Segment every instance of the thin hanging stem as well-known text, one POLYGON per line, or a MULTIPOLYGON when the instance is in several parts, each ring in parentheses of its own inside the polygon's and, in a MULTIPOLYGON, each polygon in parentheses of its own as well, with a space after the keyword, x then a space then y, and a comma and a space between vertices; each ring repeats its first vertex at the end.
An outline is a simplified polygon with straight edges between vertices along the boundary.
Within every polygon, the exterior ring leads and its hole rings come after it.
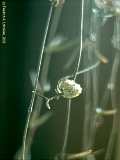
POLYGON ((37 86, 38 82, 41 69, 41 65, 42 63, 43 57, 45 46, 46 41, 48 33, 48 31, 50 24, 51 18, 52 16, 53 6, 52 4, 49 12, 49 13, 46 27, 44 35, 44 37, 41 50, 40 55, 39 63, 38 67, 37 74, 35 82, 35 88, 33 93, 32 91, 32 95, 30 103, 28 110, 28 114, 26 123, 24 132, 23 141, 23 154, 22 159, 25 160, 25 155, 26 145, 26 141, 28 132, 29 126, 30 121, 33 110, 34 103, 35 101, 37 86))
POLYGON ((78 62, 75 70, 74 80, 76 80, 77 76, 77 73, 79 69, 81 58, 83 47, 83 33, 84 19, 84 0, 82 0, 82 4, 81 11, 82 9, 81 14, 81 23, 80 36, 80 50, 78 62))
MULTIPOLYGON (((59 24, 60 18, 62 11, 64 5, 60 6, 62 7, 57 7, 54 9, 54 13, 52 17, 51 24, 49 32, 49 35, 47 39, 48 43, 49 44, 53 39, 54 38, 59 24)), ((47 83, 47 77, 49 68, 50 62, 52 55, 54 52, 47 53, 46 51, 46 47, 45 46, 45 51, 47 54, 46 53, 44 57, 43 64, 41 74, 42 76, 40 78, 41 84, 42 82, 41 86, 47 83)))
POLYGON ((64 157, 67 145, 68 138, 69 130, 70 119, 71 107, 71 101, 70 98, 67 102, 67 118, 66 123, 65 130, 64 143, 63 143, 61 155, 63 160, 64 160, 64 157))
MULTIPOLYGON (((64 157, 67 145, 69 131, 70 119, 71 105, 71 101, 69 98, 68 103, 67 118, 65 129, 65 134, 64 141, 62 149, 62 154, 61 152, 62 158, 64 160, 64 157)), ((74 77, 74 79, 75 81, 77 77, 77 73, 79 69, 81 58, 83 46, 83 24, 84 20, 83 22, 84 18, 84 0, 82 0, 82 7, 81 11, 82 9, 81 16, 81 24, 80 35, 81 33, 80 38, 80 52, 78 61, 74 77)))

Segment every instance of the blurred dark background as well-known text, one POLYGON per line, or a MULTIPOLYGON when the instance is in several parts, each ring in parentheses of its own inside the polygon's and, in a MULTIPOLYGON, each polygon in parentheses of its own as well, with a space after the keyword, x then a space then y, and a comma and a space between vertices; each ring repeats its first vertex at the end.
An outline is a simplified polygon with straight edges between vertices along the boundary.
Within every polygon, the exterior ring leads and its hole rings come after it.
MULTIPOLYGON (((13 156, 21 145, 22 138, 25 121, 27 114, 27 110, 31 94, 27 90, 31 89, 31 85, 28 71, 32 65, 36 63, 37 58, 39 51, 42 38, 42 34, 48 13, 49 5, 49 1, 39 0, 32 1, 32 0, 27 1, 12 0, 8 1, 5 1, 7 6, 6 11, 6 22, 7 40, 7 44, 0 44, 0 74, 1 72, 0 79, 0 114, 1 112, 0 119, 0 160, 8 160, 13 159, 13 156)), ((0 6, 0 16, 2 20, 2 9, 1 4, 0 6)), ((2 3, 0 0, 0 4, 2 3)))

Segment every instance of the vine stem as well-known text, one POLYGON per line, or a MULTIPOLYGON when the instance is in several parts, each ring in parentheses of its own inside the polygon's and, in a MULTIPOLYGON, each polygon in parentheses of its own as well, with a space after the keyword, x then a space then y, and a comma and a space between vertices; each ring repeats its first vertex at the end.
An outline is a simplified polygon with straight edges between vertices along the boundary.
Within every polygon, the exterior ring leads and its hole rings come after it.
POLYGON ((64 157, 67 145, 68 137, 69 132, 70 120, 71 106, 71 100, 70 98, 67 102, 67 118, 66 122, 65 131, 64 142, 63 143, 61 155, 63 160, 64 160, 64 157))
POLYGON ((41 66, 43 58, 45 46, 48 33, 49 28, 52 15, 53 7, 53 5, 51 5, 49 13, 47 22, 44 34, 43 42, 42 45, 40 55, 38 66, 37 74, 35 82, 34 92, 32 92, 32 95, 30 103, 28 110, 28 114, 26 123, 23 137, 23 150, 22 159, 25 160, 26 144, 27 136, 29 127, 30 121, 32 115, 35 99, 37 87, 38 82, 40 73, 41 71, 41 66))
POLYGON ((81 58, 83 47, 83 33, 84 19, 84 0, 82 0, 81 14, 81 21, 80 34, 80 48, 79 57, 76 69, 74 77, 74 79, 75 81, 77 77, 77 73, 79 69, 81 58))
MULTIPOLYGON (((77 77, 80 64, 81 58, 83 47, 83 29, 84 15, 84 0, 82 0, 81 15, 81 20, 80 35, 80 48, 79 57, 75 71, 75 74, 73 78, 74 80, 75 81, 77 77)), ((69 132, 70 120, 71 106, 71 99, 68 100, 68 104, 67 108, 68 106, 67 111, 67 119, 65 127, 65 133, 64 140, 62 148, 62 154, 61 152, 62 157, 62 160, 64 160, 64 157, 67 146, 68 136, 69 132)))

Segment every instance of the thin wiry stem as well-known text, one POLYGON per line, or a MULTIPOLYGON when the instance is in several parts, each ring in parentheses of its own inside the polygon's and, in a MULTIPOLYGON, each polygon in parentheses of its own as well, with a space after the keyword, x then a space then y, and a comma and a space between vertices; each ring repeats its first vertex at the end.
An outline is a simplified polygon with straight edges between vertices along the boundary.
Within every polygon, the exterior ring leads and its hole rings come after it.
MULTIPOLYGON (((82 7, 81 18, 81 24, 80 35, 81 33, 80 38, 80 51, 79 58, 76 69, 74 77, 74 79, 75 81, 77 77, 77 73, 79 69, 81 58, 83 46, 83 24, 84 20, 83 22, 84 18, 84 0, 82 0, 82 5, 81 9, 82 7)), ((71 105, 71 100, 68 100, 68 104, 67 117, 66 125, 65 129, 65 133, 64 142, 62 147, 62 151, 61 156, 62 154, 62 159, 64 160, 64 155, 66 150, 68 138, 69 128, 70 119, 71 105)))
MULTIPOLYGON (((62 151, 61 156, 62 154, 62 159, 64 160, 64 155, 66 150, 68 138, 69 130, 70 117, 71 107, 71 101, 69 98, 68 103, 67 118, 65 129, 65 133, 64 142, 62 147, 62 151)), ((80 35, 81 33, 80 38, 80 51, 79 58, 76 69, 74 77, 74 81, 75 79, 76 81, 77 73, 79 69, 81 58, 83 46, 83 24, 84 20, 83 22, 84 18, 84 0, 82 0, 82 7, 81 20, 81 24, 80 35)))
MULTIPOLYGON (((54 37, 55 35, 59 24, 60 16, 62 12, 63 6, 65 5, 60 6, 62 7, 57 7, 54 9, 54 13, 52 17, 51 24, 49 32, 48 39, 47 38, 48 44, 49 44, 54 37)), ((47 81, 48 72, 49 68, 50 62, 52 55, 54 52, 47 53, 47 52, 46 52, 47 54, 46 53, 43 61, 43 65, 42 69, 41 74, 42 75, 40 79, 41 83, 44 83, 40 85, 42 86, 46 85, 47 81)), ((59 47, 59 46, 60 45, 56 46, 59 47)), ((45 50, 46 51, 46 47, 45 50)))
MULTIPOLYGON (((32 120, 31 118, 32 124, 31 122, 29 127, 31 131, 28 133, 26 140, 26 144, 24 156, 25 160, 31 160, 31 146, 33 142, 36 130, 41 126, 48 121, 48 120, 52 115, 52 113, 50 112, 48 112, 46 113, 39 118, 33 115, 32 116, 32 120)), ((16 154, 14 158, 16 160, 22 160, 23 152, 23 148, 21 147, 16 154)))
POLYGON ((65 137, 64 135, 64 140, 62 148, 61 157, 62 155, 62 160, 64 160, 64 156, 66 151, 68 139, 69 130, 70 120, 71 106, 71 99, 70 99, 68 100, 67 101, 67 118, 65 128, 65 135, 64 133, 65 137))
POLYGON ((79 69, 81 58, 83 47, 83 33, 84 19, 84 0, 82 0, 81 14, 81 22, 80 35, 80 50, 78 62, 75 70, 74 80, 76 80, 77 76, 77 73, 79 69))
POLYGON ((25 160, 25 156, 26 144, 26 140, 28 132, 29 126, 30 121, 33 110, 34 103, 35 101, 37 86, 38 82, 41 69, 41 67, 43 56, 44 51, 45 47, 45 45, 47 37, 49 27, 52 14, 53 8, 52 4, 50 9, 48 18, 46 28, 45 30, 43 42, 40 54, 39 64, 38 67, 37 74, 35 82, 35 92, 32 92, 32 95, 30 103, 28 110, 28 114, 27 121, 25 127, 23 139, 23 154, 22 159, 25 160))

